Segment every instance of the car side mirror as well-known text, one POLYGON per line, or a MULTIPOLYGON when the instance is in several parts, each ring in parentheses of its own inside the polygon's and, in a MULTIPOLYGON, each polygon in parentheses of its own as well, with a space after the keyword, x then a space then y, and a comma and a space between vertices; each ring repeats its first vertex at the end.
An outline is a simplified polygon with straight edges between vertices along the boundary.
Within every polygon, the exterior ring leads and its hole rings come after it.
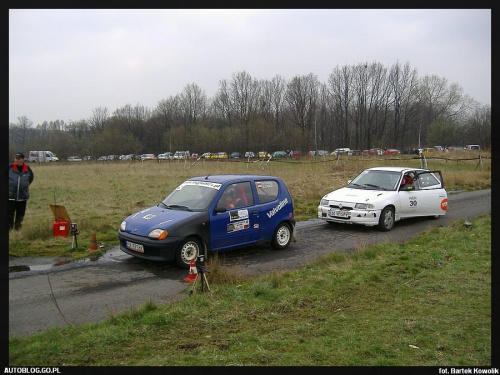
POLYGON ((404 186, 402 189, 402 190, 407 191, 414 190, 415 188, 415 187, 411 185, 406 185, 408 186, 404 186))
POLYGON ((213 211, 216 213, 226 212, 228 210, 224 207, 220 206, 216 206, 215 210, 213 211))

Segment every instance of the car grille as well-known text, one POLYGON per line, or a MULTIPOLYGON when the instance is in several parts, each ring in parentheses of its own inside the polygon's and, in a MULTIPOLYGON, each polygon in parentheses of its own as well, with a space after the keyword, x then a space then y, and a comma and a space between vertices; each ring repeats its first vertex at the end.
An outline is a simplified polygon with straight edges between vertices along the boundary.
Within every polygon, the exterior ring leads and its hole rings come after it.
POLYGON ((342 210, 347 210, 349 211, 353 209, 354 207, 341 204, 330 204, 329 207, 332 208, 342 210))

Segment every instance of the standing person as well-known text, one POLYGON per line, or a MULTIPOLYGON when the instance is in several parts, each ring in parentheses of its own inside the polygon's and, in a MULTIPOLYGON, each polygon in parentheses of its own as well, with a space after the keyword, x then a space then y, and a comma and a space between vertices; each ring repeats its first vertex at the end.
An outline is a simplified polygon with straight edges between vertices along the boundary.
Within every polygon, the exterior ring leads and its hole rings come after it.
POLYGON ((14 163, 10 164, 8 169, 9 189, 9 204, 8 208, 9 222, 9 230, 11 229, 20 230, 26 209, 27 201, 29 198, 29 187, 34 179, 34 175, 31 169, 25 162, 25 158, 23 153, 19 152, 15 154, 14 163))

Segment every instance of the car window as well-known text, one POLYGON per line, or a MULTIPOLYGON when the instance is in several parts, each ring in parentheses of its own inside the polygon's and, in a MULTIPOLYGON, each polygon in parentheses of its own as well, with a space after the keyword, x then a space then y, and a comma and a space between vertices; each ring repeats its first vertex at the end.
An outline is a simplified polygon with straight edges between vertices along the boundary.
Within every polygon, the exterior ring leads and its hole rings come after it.
POLYGON ((255 181, 255 184, 259 201, 261 203, 267 203, 275 200, 278 198, 279 190, 279 186, 277 182, 273 180, 263 180, 259 181, 255 181))
POLYGON ((166 206, 173 208, 178 207, 179 208, 183 208, 195 211, 199 211, 207 209, 220 188, 222 184, 200 181, 186 181, 180 185, 164 199, 162 203, 166 206))
POLYGON ((428 173, 422 173, 418 175, 418 183, 421 189, 428 189, 437 188, 441 187, 441 183, 438 178, 431 173, 430 172, 428 173))
POLYGON ((245 207, 249 206, 254 204, 254 199, 253 194, 251 188, 250 182, 242 182, 233 184, 227 186, 217 204, 217 208, 222 208, 229 209, 245 207))
POLYGON ((397 182, 399 181, 400 175, 398 172, 386 171, 375 170, 367 171, 366 170, 354 178, 348 186, 349 188, 353 188, 373 190, 397 190, 397 182))

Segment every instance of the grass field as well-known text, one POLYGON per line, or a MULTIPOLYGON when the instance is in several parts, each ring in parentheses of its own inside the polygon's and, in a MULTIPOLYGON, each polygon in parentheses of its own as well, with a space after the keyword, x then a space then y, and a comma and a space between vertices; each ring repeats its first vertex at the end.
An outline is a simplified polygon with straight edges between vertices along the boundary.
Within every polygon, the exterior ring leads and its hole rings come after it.
MULTIPOLYGON (((318 204, 323 195, 344 185, 364 169, 371 166, 386 165, 422 167, 422 160, 403 155, 397 158, 367 157, 344 157, 338 160, 331 159, 263 161, 201 161, 184 160, 132 162, 128 161, 30 164, 36 177, 30 189, 31 195, 22 229, 9 233, 9 256, 40 256, 81 258, 87 256, 91 239, 94 232, 102 252, 118 243, 116 232, 122 220, 132 213, 158 203, 185 179, 199 175, 229 173, 269 174, 281 177, 289 188, 293 200, 296 220, 305 220, 316 217, 318 204), (72 237, 53 237, 53 216, 50 204, 63 205, 79 229, 78 247, 72 252, 72 237)), ((489 154, 473 152, 455 152, 446 154, 447 159, 443 159, 443 153, 436 154, 436 159, 428 158, 427 168, 442 170, 447 190, 473 190, 491 187, 491 160, 489 154)))
POLYGON ((258 278, 243 278, 217 267, 217 258, 209 260, 211 293, 198 293, 175 304, 159 305, 148 302, 140 308, 118 315, 112 315, 102 323, 51 329, 47 332, 27 337, 9 339, 9 366, 198 366, 235 366, 464 366, 475 367, 492 365, 491 328, 491 217, 487 215, 474 220, 471 227, 459 222, 447 227, 438 227, 402 244, 385 243, 364 247, 351 254, 333 252, 319 261, 289 272, 277 272, 258 278))
MULTIPOLYGON (((142 307, 122 314, 112 315, 102 323, 51 329, 47 332, 27 337, 9 337, 9 366, 235 366, 491 366, 491 216, 487 215, 474 220, 470 228, 459 221, 448 227, 437 227, 405 243, 381 243, 374 246, 364 246, 349 254, 334 252, 318 261, 290 272, 276 272, 258 278, 239 275, 218 263, 217 256, 208 260, 211 293, 198 293, 175 304, 157 305, 147 301, 142 307)), ((9 235, 9 255, 14 256, 54 256, 87 257, 91 234, 95 232, 104 249, 117 244, 116 232, 121 221, 130 213, 157 203, 180 183, 191 176, 220 173, 248 173, 276 175, 282 177, 289 188, 295 205, 296 216, 300 221, 315 217, 317 204, 324 194, 343 185, 365 168, 378 165, 421 166, 421 160, 404 160, 348 158, 339 160, 288 162, 243 162, 97 163, 34 165, 35 178, 23 229, 9 235), (51 204, 64 205, 80 230, 81 249, 70 253, 71 238, 53 238, 51 204)), ((489 158, 466 160, 472 153, 451 156, 454 160, 428 159, 428 169, 442 169, 447 191, 491 188, 491 162, 489 158)))

